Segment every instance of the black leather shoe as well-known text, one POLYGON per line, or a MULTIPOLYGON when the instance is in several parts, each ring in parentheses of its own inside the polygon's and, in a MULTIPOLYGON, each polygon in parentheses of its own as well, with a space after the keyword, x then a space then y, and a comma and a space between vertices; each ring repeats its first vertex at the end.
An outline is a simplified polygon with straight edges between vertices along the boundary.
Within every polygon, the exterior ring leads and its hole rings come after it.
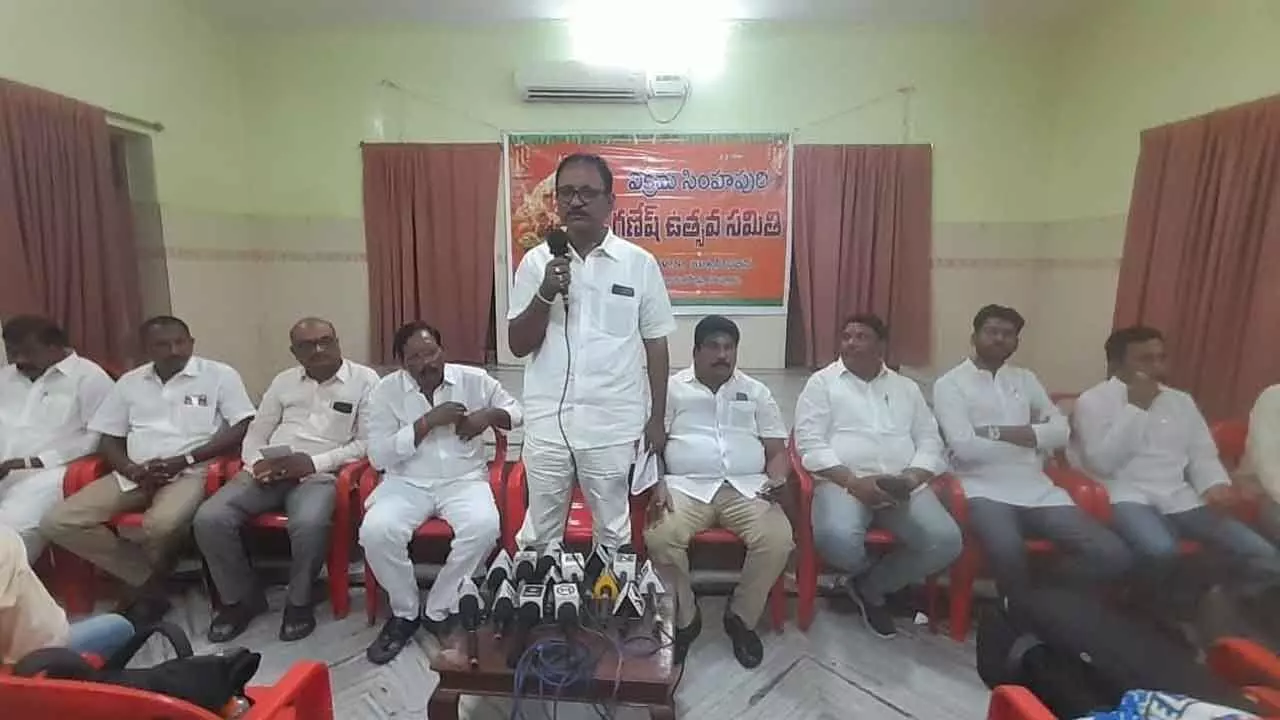
POLYGON ((211 624, 208 636, 210 641, 216 643, 222 643, 230 641, 244 632, 254 618, 267 610, 267 602, 260 596, 255 598, 230 605, 224 606, 215 616, 211 624))
POLYGON ((726 612, 724 619, 724 627, 726 632, 731 640, 734 655, 744 668, 753 669, 761 664, 763 656, 763 648, 761 640, 755 631, 747 627, 741 619, 732 612, 726 612))
POLYGON ((454 629, 455 624, 454 620, 454 616, 451 615, 442 620, 437 621, 423 615, 421 619, 421 627, 443 644, 454 629))
POLYGON ((386 664, 395 658, 412 639, 419 627, 419 620, 408 620, 393 616, 386 622, 378 636, 365 652, 369 661, 378 665, 386 664))
POLYGON ((310 635, 316 629, 316 621, 313 607, 309 605, 303 606, 285 605, 279 635, 281 641, 290 642, 302 639, 310 635))
POLYGON ((692 622, 686 627, 676 629, 673 636, 673 663, 678 664, 683 664, 692 644, 701 632, 702 626, 700 611, 698 609, 692 622))

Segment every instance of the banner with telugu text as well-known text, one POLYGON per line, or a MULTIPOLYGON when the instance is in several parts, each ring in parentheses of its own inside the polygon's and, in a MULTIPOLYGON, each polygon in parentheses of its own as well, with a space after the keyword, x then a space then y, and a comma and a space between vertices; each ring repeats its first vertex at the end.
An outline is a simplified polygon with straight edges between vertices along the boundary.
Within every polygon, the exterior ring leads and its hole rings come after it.
POLYGON ((790 231, 789 225, 790 137, 784 134, 675 134, 669 135, 509 134, 506 145, 510 269, 512 276, 525 252, 539 243, 559 223, 554 198, 554 173, 561 158, 578 151, 602 155, 614 173, 615 207, 611 225, 615 234, 644 246, 658 258, 676 313, 702 313, 719 306, 723 312, 785 313, 790 231))

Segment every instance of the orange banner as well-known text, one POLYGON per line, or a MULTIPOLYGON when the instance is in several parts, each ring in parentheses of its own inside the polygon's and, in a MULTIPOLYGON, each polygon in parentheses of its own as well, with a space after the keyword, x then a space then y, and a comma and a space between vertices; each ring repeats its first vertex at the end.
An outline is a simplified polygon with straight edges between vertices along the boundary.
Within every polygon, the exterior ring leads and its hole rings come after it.
POLYGON ((726 312, 777 313, 784 312, 789 246, 789 218, 790 144, 787 135, 745 135, 689 134, 650 136, 618 135, 508 135, 507 146, 510 249, 512 275, 526 251, 541 242, 550 230, 560 224, 554 201, 554 173, 561 158, 578 151, 601 155, 613 170, 616 201, 612 222, 614 233, 651 251, 660 262, 673 305, 697 308, 685 312, 705 312, 709 306, 723 306, 726 312))

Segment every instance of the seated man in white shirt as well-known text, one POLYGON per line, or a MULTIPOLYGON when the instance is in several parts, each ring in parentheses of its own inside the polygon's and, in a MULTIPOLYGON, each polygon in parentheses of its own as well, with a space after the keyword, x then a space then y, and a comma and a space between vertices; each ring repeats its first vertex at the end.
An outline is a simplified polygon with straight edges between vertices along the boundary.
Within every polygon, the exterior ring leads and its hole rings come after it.
POLYGON ((246 434, 242 450, 244 469, 199 508, 192 524, 196 539, 224 605, 212 622, 208 636, 212 642, 227 642, 243 632, 255 616, 267 610, 266 599, 247 558, 240 532, 246 522, 258 514, 283 510, 287 517, 292 559, 279 637, 286 642, 306 637, 315 629, 312 589, 327 554, 334 506, 336 475, 344 465, 365 456, 364 427, 367 396, 379 378, 374 370, 344 359, 335 328, 326 319, 308 318, 297 322, 290 331, 290 350, 300 364, 277 375, 268 388, 246 434))
POLYGON ((1077 401, 1074 418, 1084 468, 1106 485, 1113 507, 1113 526, 1136 553, 1135 571, 1141 574, 1139 591, 1166 598, 1171 573, 1178 565, 1178 539, 1185 538, 1202 541, 1220 562, 1215 565, 1246 594, 1253 595, 1280 583, 1280 551, 1228 512, 1235 499, 1211 434, 1191 395, 1163 384, 1167 369, 1164 339, 1158 330, 1136 325, 1114 331, 1104 346, 1112 377, 1083 393, 1077 401))
POLYGON ((1240 471, 1234 481, 1241 490, 1244 498, 1260 506, 1258 522, 1260 529, 1274 542, 1280 542, 1280 383, 1262 390, 1250 413, 1245 455, 1240 471))
POLYGON ((473 575, 493 548, 500 533, 500 518, 488 480, 483 433, 490 428, 504 432, 521 423, 521 408, 497 381, 482 369, 446 363, 439 331, 426 323, 416 322, 400 327, 393 340, 393 353, 403 368, 383 378, 369 395, 368 459, 385 476, 368 501, 359 536, 366 560, 388 595, 392 615, 367 650, 367 658, 377 665, 392 661, 422 625, 439 638, 445 633, 463 581, 473 575), (437 516, 449 524, 454 534, 447 559, 423 604, 408 551, 412 535, 424 521, 437 516))
POLYGON ((885 596, 946 568, 962 551, 962 537, 958 527, 927 483, 947 468, 937 424, 917 384, 884 366, 888 329, 882 319, 869 313, 850 316, 843 326, 839 359, 811 376, 797 402, 794 434, 803 466, 816 477, 812 510, 814 541, 825 562, 851 575, 847 589, 872 632, 885 639, 897 634, 893 619, 885 604, 885 596), (900 544, 871 565, 868 560, 863 537, 873 522, 893 533, 900 544))
POLYGON ((130 620, 143 627, 163 617, 170 605, 160 586, 172 556, 188 531, 193 516, 204 497, 208 462, 238 449, 254 411, 239 374, 228 365, 193 356, 194 342, 187 325, 177 317, 157 316, 143 323, 140 333, 149 362, 121 377, 88 426, 102 435, 100 449, 114 472, 103 476, 54 507, 41 523, 41 532, 48 539, 121 580, 132 589, 123 600, 130 620), (105 525, 116 514, 142 511, 141 545, 118 535, 105 525))
POLYGON ((88 423, 114 383, 98 365, 77 355, 69 346, 65 332, 50 320, 35 316, 17 316, 4 323, 3 340, 9 364, 0 369, 0 525, 16 531, 25 545, 28 561, 34 563, 45 545, 38 528, 42 517, 63 497, 63 481, 67 465, 97 449, 98 435, 88 429, 88 423))
POLYGON ((1017 349, 1024 318, 1013 308, 990 304, 979 311, 973 320, 973 355, 937 380, 933 389, 934 410, 952 455, 953 471, 968 498, 969 525, 983 545, 989 566, 1003 594, 1015 591, 1029 584, 1024 532, 1053 541, 1059 549, 1056 578, 1084 585, 1119 578, 1130 566, 1131 556, 1123 541, 1074 505, 1066 491, 1054 485, 1044 472, 1045 454, 1067 446, 1070 425, 1031 371, 1007 363, 1017 349))
POLYGON ((731 640, 735 657, 746 668, 758 667, 763 657, 762 642, 754 630, 763 612, 772 586, 785 566, 793 546, 792 528, 786 514, 773 498, 790 476, 785 427, 770 390, 762 383, 735 369, 740 330, 732 321, 719 315, 702 318, 694 330, 694 366, 676 374, 669 384, 665 420, 668 433, 664 453, 666 474, 651 496, 645 544, 675 601, 674 663, 683 663, 689 647, 701 630, 701 620, 691 583, 687 551, 694 534, 719 525, 735 533, 747 547, 740 580, 724 617, 724 627, 731 640))

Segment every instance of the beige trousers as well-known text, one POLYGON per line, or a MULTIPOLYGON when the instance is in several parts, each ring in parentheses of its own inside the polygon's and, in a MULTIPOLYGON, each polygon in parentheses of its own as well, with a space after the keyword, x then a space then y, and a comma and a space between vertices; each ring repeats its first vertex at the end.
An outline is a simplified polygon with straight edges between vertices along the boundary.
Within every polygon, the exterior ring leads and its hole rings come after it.
POLYGON ((146 584, 155 570, 161 569, 190 526, 192 519, 204 497, 207 466, 196 466, 185 470, 151 494, 139 488, 122 492, 114 473, 103 476, 54 507, 41 522, 41 532, 47 540, 69 551, 136 588, 146 584), (141 535, 136 543, 119 536, 105 525, 115 515, 128 512, 143 512, 141 535))
POLYGON ((696 602, 692 587, 687 550, 695 533, 717 526, 730 530, 743 541, 747 549, 739 583, 735 589, 729 608, 748 627, 754 628, 765 608, 770 590, 785 567, 794 544, 791 525, 784 511, 778 505, 753 497, 746 497, 726 482, 719 489, 710 503, 704 503, 674 490, 670 492, 673 508, 654 526, 646 529, 645 542, 655 568, 675 600, 677 627, 687 627, 696 615, 696 602))

